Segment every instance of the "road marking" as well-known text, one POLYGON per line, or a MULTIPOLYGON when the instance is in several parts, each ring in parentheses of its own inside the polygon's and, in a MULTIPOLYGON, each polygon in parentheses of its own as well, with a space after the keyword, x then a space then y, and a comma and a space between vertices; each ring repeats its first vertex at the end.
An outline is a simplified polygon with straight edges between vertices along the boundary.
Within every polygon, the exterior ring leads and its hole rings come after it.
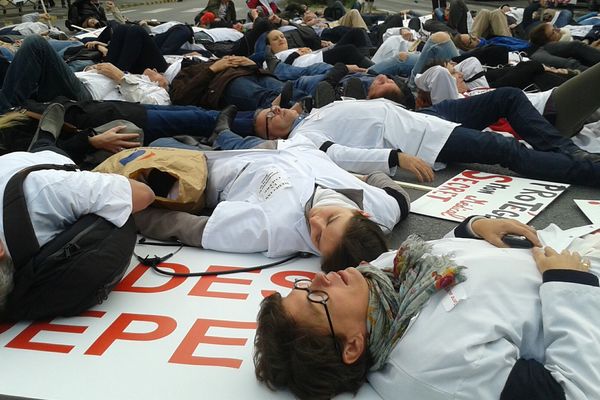
POLYGON ((200 12, 203 8, 194 8, 190 9, 181 11, 183 13, 196 13, 200 12))
POLYGON ((142 14, 154 14, 163 12, 167 11, 172 10, 172 7, 168 8, 158 8, 153 10, 147 11, 142 12, 142 14))
POLYGON ((127 9, 129 10, 121 11, 122 15, 123 14, 129 13, 137 11, 137 9, 127 9))

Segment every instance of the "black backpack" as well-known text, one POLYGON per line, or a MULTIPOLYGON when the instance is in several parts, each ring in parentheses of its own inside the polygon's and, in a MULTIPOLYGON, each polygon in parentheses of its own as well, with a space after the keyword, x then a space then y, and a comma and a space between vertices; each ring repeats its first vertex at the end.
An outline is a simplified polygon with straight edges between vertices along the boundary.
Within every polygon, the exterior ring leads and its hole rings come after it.
POLYGON ((44 164, 23 169, 12 177, 7 184, 4 194, 4 214, 3 219, 6 244, 14 263, 14 287, 8 298, 6 310, 1 319, 11 321, 27 319, 38 319, 77 315, 89 308, 102 302, 107 298, 108 294, 121 279, 129 265, 136 239, 136 228, 132 217, 120 228, 101 217, 91 214, 82 217, 47 244, 40 248, 32 226, 23 191, 23 182, 29 173, 43 169, 78 170, 75 165, 58 165, 44 164))

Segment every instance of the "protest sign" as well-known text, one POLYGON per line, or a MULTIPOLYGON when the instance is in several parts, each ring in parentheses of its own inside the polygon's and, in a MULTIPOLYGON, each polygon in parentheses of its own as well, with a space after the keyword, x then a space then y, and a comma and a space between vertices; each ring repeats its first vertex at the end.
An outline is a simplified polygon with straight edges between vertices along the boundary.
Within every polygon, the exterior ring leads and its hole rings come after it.
POLYGON ((581 210, 591 222, 596 224, 600 223, 600 200, 591 200, 575 199, 574 201, 581 210))
POLYGON ((443 219, 459 222, 472 215, 481 215, 492 217, 512 218, 524 223, 529 222, 564 191, 568 188, 568 184, 557 183, 507 176, 470 170, 466 170, 411 203, 411 212, 443 219))

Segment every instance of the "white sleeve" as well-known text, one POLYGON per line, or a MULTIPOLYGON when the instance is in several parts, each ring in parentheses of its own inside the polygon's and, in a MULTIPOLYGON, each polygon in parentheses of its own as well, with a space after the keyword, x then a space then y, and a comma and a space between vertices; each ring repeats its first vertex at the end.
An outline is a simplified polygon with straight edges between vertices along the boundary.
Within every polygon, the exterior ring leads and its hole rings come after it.
POLYGON ((441 66, 435 66, 430 68, 422 74, 418 75, 415 80, 415 83, 418 88, 422 90, 430 93, 431 100, 433 105, 445 100, 452 99, 456 99, 460 98, 457 87, 456 80, 452 77, 447 69, 441 66))
POLYGON ((390 152, 393 149, 368 149, 346 146, 332 142, 323 133, 303 131, 300 135, 293 136, 296 138, 301 136, 308 139, 313 143, 315 147, 325 152, 332 161, 341 168, 347 171, 362 174, 368 174, 374 172, 381 171, 389 175, 395 174, 396 168, 389 168, 389 162, 390 152))
POLYGON ((228 252, 245 253, 250 253, 267 251, 269 242, 268 231, 268 220, 262 208, 258 205, 242 201, 223 201, 218 204, 209 218, 202 237, 202 247, 206 249, 228 252))
POLYGON ((389 175, 394 175, 396 171, 396 167, 390 168, 389 164, 389 160, 391 149, 365 149, 348 147, 338 144, 332 144, 327 148, 326 153, 334 163, 344 170, 360 174, 368 174, 379 171, 383 172, 389 175))
POLYGON ((138 76, 130 74, 126 74, 119 85, 119 90, 126 101, 133 102, 138 102, 142 104, 167 105, 171 104, 169 95, 167 91, 155 83, 138 76))
POLYGON ((542 284, 540 290, 544 335, 544 343, 546 350, 545 368, 550 371, 555 380, 563 387, 567 399, 574 400, 596 398, 600 392, 600 328, 598 317, 600 308, 600 288, 595 286, 564 282, 547 282, 542 284))

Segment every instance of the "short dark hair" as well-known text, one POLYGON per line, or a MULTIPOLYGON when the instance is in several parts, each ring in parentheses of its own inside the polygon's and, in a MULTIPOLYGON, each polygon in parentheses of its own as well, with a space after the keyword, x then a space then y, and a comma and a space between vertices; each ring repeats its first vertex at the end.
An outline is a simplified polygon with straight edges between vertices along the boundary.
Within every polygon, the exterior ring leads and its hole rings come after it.
POLYGON ((398 77, 392 77, 392 78, 400 90, 400 92, 393 93, 388 96, 383 97, 402 105, 411 110, 415 110, 415 98, 412 92, 409 87, 404 80, 398 77))
POLYGON ((532 29, 529 35, 529 39, 532 44, 538 47, 541 47, 548 43, 550 38, 546 35, 546 29, 547 23, 542 23, 532 29))
MULTIPOLYGON (((369 368, 372 363, 368 349, 351 365, 343 363, 338 352, 331 342, 331 336, 325 333, 321 334, 310 328, 299 326, 284 310, 280 293, 275 293, 263 300, 257 318, 258 324, 254 344, 254 357, 255 373, 258 380, 265 383, 272 390, 287 388, 298 398, 311 400, 328 399, 342 392, 351 392, 356 393, 365 380, 369 368)), ((343 345, 340 339, 336 337, 341 349, 343 345)))
POLYGON ((327 272, 332 271, 336 271, 350 267, 356 267, 363 261, 370 261, 376 258, 389 249, 383 232, 378 224, 361 214, 357 213, 349 222, 340 244, 330 255, 322 258, 321 269, 327 272))

